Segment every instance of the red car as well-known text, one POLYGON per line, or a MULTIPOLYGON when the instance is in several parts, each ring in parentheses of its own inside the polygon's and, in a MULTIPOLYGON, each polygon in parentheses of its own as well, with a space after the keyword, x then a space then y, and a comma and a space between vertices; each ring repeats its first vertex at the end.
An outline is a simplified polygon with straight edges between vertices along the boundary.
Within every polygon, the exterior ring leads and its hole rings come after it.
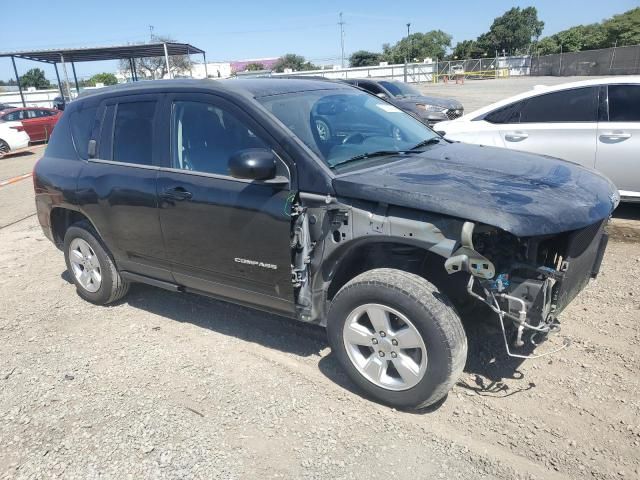
POLYGON ((27 107, 25 108, 13 108, 0 111, 0 122, 21 122, 24 129, 29 136, 31 142, 47 141, 49 138, 62 112, 54 109, 38 107, 27 107))

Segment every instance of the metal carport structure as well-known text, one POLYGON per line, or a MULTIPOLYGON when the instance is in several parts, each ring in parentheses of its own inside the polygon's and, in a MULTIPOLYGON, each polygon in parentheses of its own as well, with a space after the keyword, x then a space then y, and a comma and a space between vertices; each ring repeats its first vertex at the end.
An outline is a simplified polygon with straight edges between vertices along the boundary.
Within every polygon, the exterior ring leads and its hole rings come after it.
POLYGON ((153 43, 136 44, 116 46, 62 49, 53 49, 9 52, 0 52, 0 58, 11 58, 12 63, 23 107, 26 105, 15 61, 16 58, 46 63, 54 65, 59 88, 63 101, 66 101, 58 69, 58 63, 71 63, 74 80, 77 92, 79 92, 79 86, 75 69, 75 62, 85 62, 129 59, 133 82, 138 80, 134 58, 164 57, 166 62, 168 74, 171 76, 169 65, 169 57, 176 55, 202 54, 204 63, 205 75, 208 76, 205 51, 186 43, 166 42, 153 43))

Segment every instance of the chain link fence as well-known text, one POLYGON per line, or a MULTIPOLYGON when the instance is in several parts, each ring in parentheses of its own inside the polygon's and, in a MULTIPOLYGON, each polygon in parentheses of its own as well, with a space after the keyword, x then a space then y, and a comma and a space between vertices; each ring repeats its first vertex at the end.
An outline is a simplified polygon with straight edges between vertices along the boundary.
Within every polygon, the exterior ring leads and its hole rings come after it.
POLYGON ((619 75, 640 74, 640 45, 576 52, 571 52, 535 57, 531 58, 531 75, 538 76, 574 76, 619 75))

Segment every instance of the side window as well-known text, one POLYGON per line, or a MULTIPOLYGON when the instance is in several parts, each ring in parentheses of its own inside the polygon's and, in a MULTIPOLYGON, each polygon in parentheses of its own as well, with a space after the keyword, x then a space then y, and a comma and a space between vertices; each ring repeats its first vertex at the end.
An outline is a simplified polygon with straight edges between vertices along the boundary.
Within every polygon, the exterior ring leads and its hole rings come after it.
POLYGON ((520 114, 522 110, 524 102, 515 102, 515 103, 502 107, 487 114, 482 119, 494 124, 501 124, 520 123, 520 114))
POLYGON ((260 139, 240 120, 234 115, 227 111, 207 103, 184 101, 174 102, 172 117, 172 162, 174 168, 215 174, 228 175, 228 163, 231 156, 240 150, 251 148, 269 148, 266 144, 260 139))
POLYGON ((358 86, 375 95, 376 95, 380 93, 385 93, 382 89, 375 84, 371 82, 359 82, 358 86))
POLYGON ((19 110, 7 114, 3 117, 5 121, 18 121, 23 119, 22 115, 24 111, 19 110))
POLYGON ((116 116, 114 125, 113 144, 113 161, 143 165, 152 165, 153 135, 153 123, 156 107, 156 102, 152 101, 119 103, 116 109, 116 116))
POLYGON ((88 157, 88 143, 92 132, 97 111, 97 107, 81 108, 73 111, 70 117, 70 126, 73 143, 78 154, 81 158, 86 160, 88 157))
POLYGON ((616 122, 640 122, 640 85, 608 85, 609 112, 609 121, 616 122))
POLYGON ((28 110, 24 112, 26 114, 26 118, 31 119, 33 119, 38 117, 41 115, 38 115, 38 110, 28 110))
POLYGON ((520 123, 568 122, 597 122, 597 88, 593 87, 587 87, 585 88, 578 88, 545 94, 527 99, 520 116, 520 123))

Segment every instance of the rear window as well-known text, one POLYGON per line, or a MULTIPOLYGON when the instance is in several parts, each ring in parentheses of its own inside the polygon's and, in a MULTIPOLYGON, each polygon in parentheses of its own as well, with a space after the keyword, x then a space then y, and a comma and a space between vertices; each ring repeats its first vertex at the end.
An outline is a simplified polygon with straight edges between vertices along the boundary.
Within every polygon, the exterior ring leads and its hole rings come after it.
POLYGON ((640 85, 611 85, 608 87, 609 109, 609 121, 616 122, 640 122, 640 85))
POLYGON ((73 111, 70 116, 70 128, 74 146, 79 156, 83 159, 88 159, 88 143, 90 139, 96 119, 97 107, 82 108, 80 105, 80 108, 73 111))
POLYGON ((153 119, 155 114, 156 102, 152 101, 121 103, 117 106, 113 140, 113 160, 125 163, 144 165, 152 165, 153 127, 153 119))
POLYGON ((592 87, 578 88, 545 94, 530 98, 526 102, 520 114, 520 123, 539 123, 562 122, 597 122, 597 99, 596 88, 592 87))

